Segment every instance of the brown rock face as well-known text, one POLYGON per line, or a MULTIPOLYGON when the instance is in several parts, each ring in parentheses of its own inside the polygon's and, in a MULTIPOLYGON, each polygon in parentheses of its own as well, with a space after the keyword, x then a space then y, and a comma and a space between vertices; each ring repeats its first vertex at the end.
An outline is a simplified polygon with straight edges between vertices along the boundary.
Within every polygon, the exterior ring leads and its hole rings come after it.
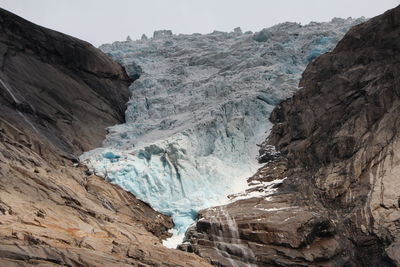
POLYGON ((303 88, 291 98, 278 105, 271 116, 274 126, 270 135, 260 149, 260 159, 271 160, 248 181, 253 187, 247 191, 247 198, 216 209, 225 209, 225 218, 219 220, 220 214, 212 213, 212 209, 203 211, 196 226, 187 233, 187 242, 181 249, 195 252, 217 265, 230 266, 227 258, 242 264, 254 264, 260 266, 393 266, 400 265, 400 120, 400 6, 350 30, 333 52, 322 55, 308 66, 300 83, 303 88), (237 234, 242 249, 247 251, 246 257, 242 257, 239 252, 219 243, 229 243, 229 220, 235 221, 237 234), (272 153, 271 145, 276 147, 280 154, 272 153))
POLYGON ((75 163, 75 157, 84 150, 92 148, 101 143, 106 132, 106 127, 123 121, 124 108, 129 96, 128 87, 131 81, 121 66, 115 63, 100 51, 85 42, 30 23, 0 8, 0 228, 0 266, 133 266, 207 266, 198 256, 164 248, 159 239, 168 236, 167 230, 172 227, 171 219, 155 211, 132 195, 94 175, 90 175, 85 167, 75 163))

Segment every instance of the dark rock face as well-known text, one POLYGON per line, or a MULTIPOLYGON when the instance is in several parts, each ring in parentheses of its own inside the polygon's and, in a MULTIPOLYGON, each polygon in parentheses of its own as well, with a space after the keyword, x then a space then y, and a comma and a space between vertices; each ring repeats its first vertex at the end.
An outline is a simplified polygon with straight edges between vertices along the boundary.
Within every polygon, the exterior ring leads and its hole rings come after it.
POLYGON ((105 127, 124 121, 125 104, 129 98, 128 86, 132 82, 122 67, 88 43, 66 35, 40 27, 22 19, 4 10, 1 10, 0 25, 0 50, 1 108, 0 112, 5 120, 28 128, 27 123, 21 116, 16 114, 15 109, 21 112, 52 144, 61 150, 71 153, 80 152, 101 144, 105 134, 105 127))
POLYGON ((239 265, 252 263, 261 266, 393 266, 400 265, 400 210, 399 206, 400 192, 400 138, 399 134, 400 100, 400 6, 353 28, 332 52, 322 55, 308 66, 300 83, 302 89, 291 98, 278 105, 271 116, 274 126, 268 139, 262 144, 259 161, 267 163, 248 182, 252 187, 244 194, 246 198, 221 207, 235 223, 242 249, 247 249, 250 256, 243 258, 238 252, 220 245, 221 241, 228 244, 227 218, 214 222, 220 215, 212 213, 213 209, 203 211, 196 226, 187 233, 186 243, 181 248, 198 254, 221 266, 231 266, 227 258, 237 261, 239 265), (220 232, 209 232, 209 227, 219 227, 220 232), (279 154, 270 149, 275 147, 279 154))
POLYGON ((129 98, 128 86, 131 82, 123 68, 86 42, 30 23, 0 8, 0 246, 0 266, 150 266, 207 266, 198 256, 167 249, 161 245, 160 239, 168 236, 167 230, 172 227, 172 219, 155 211, 132 195, 94 175, 76 161, 76 157, 84 150, 93 148, 101 143, 106 133, 106 127, 123 121, 125 105, 129 98))

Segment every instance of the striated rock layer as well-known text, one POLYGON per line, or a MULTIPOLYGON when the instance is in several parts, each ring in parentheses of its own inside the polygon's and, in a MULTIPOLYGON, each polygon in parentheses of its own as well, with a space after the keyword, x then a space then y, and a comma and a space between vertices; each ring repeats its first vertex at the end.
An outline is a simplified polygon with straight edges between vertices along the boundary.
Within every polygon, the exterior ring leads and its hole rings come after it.
POLYGON ((400 175, 400 138, 399 134, 400 100, 400 6, 351 29, 332 52, 324 54, 308 65, 300 84, 301 89, 291 98, 278 105, 270 116, 274 125, 269 138, 261 145, 259 161, 267 164, 248 180, 249 188, 241 194, 231 196, 233 203, 201 211, 198 223, 187 232, 185 244, 180 248, 199 254, 218 266, 243 266, 253 264, 260 266, 393 266, 400 265, 400 175))
POLYGON ((105 135, 107 126, 123 122, 123 115, 129 94, 128 87, 131 81, 122 67, 86 42, 37 26, 0 8, 0 266, 28 266, 32 265, 47 266, 150 266, 162 265, 169 266, 207 266, 198 256, 163 248, 159 240, 168 236, 167 230, 173 225, 171 219, 155 211, 132 195, 94 175, 90 174, 86 168, 76 163, 76 156, 83 151, 100 145, 105 135))

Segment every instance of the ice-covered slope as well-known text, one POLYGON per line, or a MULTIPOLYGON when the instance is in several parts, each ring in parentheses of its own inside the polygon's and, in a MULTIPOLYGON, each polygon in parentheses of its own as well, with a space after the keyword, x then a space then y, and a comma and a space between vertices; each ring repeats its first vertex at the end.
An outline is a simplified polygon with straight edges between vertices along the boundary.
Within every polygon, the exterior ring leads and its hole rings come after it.
POLYGON ((283 23, 256 33, 242 33, 239 27, 230 33, 214 32, 210 34, 174 35, 169 31, 156 31, 153 38, 102 45, 101 49, 125 66, 131 76, 141 76, 130 88, 132 95, 126 114, 126 123, 109 128, 109 133, 103 147, 86 153, 81 158, 97 173, 118 184, 149 204, 157 210, 172 216, 176 225, 175 234, 183 234, 187 227, 195 219, 197 210, 225 202, 227 195, 238 191, 246 186, 246 178, 252 175, 258 167, 256 159, 257 146, 265 137, 265 133, 270 127, 268 117, 275 104, 291 95, 295 91, 302 72, 307 64, 320 54, 330 50, 349 28, 359 21, 350 19, 335 19, 327 23, 311 23, 305 26, 294 23, 283 23))

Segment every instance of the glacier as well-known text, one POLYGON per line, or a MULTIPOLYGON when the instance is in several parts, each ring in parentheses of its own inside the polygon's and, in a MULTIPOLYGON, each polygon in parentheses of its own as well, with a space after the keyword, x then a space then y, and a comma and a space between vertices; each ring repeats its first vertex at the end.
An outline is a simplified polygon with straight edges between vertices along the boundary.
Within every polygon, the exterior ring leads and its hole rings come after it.
POLYGON ((171 30, 156 31, 153 37, 134 41, 129 39, 103 45, 99 48, 124 66, 131 77, 138 78, 130 87, 131 97, 126 110, 126 123, 110 127, 102 147, 84 153, 80 158, 93 172, 129 191, 162 213, 172 216, 174 222, 173 237, 163 243, 170 248, 180 242, 188 226, 194 222, 200 209, 222 204, 230 200, 226 196, 242 191, 247 185, 246 180, 260 167, 257 163, 258 145, 264 140, 271 126, 268 120, 271 111, 278 102, 292 95, 307 64, 320 54, 331 50, 352 25, 359 23, 364 19, 336 19, 322 23, 313 22, 304 26, 297 23, 282 23, 255 33, 241 31, 239 27, 230 33, 217 31, 209 34, 172 34, 171 30))

